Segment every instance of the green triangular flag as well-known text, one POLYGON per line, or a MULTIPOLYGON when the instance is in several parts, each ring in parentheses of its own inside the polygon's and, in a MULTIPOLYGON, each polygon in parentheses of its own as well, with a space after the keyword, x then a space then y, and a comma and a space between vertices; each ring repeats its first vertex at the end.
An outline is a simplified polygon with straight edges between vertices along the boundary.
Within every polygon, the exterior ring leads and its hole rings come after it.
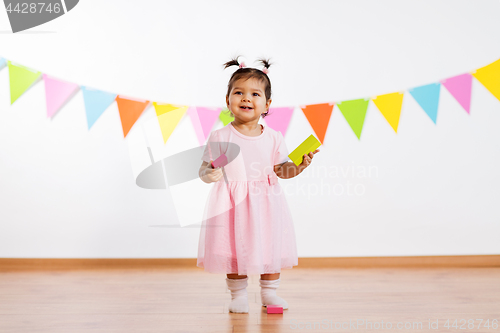
POLYGON ((352 129, 356 136, 360 139, 360 137, 368 105, 369 100, 361 99, 354 100, 344 101, 337 104, 338 107, 342 113, 352 129))
POLYGON ((234 117, 231 116, 230 113, 229 109, 225 108, 223 109, 222 109, 219 115, 219 119, 223 122, 224 126, 225 126, 230 123, 230 122, 234 120, 234 117))
POLYGON ((16 65, 8 61, 9 75, 10 85, 11 105, 37 80, 42 73, 30 69, 20 65, 16 65))

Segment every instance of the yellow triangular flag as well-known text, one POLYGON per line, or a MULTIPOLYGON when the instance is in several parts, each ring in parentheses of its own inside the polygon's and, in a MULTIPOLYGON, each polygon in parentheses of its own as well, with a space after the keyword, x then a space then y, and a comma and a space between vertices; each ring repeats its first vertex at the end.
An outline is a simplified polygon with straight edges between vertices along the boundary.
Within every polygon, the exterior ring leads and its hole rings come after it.
POLYGON ((402 106, 402 102, 404 94, 398 92, 376 96, 372 100, 384 117, 394 130, 397 134, 397 130, 402 106))
POLYGON ((476 72, 471 74, 484 86, 500 101, 500 59, 486 66, 476 70, 476 72))
POLYGON ((42 73, 31 69, 21 65, 15 64, 9 60, 8 62, 9 74, 10 86, 11 104, 13 104, 20 96, 26 92, 28 88, 32 86, 35 81, 40 77, 42 73))
POLYGON ((153 102, 156 112, 162 134, 165 144, 179 122, 188 109, 188 106, 181 106, 170 104, 160 104, 153 102))

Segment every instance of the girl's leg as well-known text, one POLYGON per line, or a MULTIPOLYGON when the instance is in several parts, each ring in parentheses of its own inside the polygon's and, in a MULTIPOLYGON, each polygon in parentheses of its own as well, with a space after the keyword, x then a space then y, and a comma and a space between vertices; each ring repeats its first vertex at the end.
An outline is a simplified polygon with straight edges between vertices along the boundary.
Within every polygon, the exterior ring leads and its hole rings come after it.
POLYGON ((261 274, 261 279, 264 280, 275 280, 280 278, 280 273, 275 273, 273 274, 261 274))
POLYGON ((276 295, 276 291, 279 286, 280 280, 280 273, 276 273, 272 274, 261 274, 261 279, 259 280, 261 289, 261 297, 262 305, 266 306, 269 305, 281 305, 284 309, 288 309, 288 305, 286 301, 280 297, 276 295))
POLYGON ((226 280, 228 288, 231 292, 231 302, 229 306, 229 311, 235 313, 248 313, 249 311, 248 296, 246 288, 248 285, 248 277, 245 275, 231 274, 227 274, 227 278, 226 280))

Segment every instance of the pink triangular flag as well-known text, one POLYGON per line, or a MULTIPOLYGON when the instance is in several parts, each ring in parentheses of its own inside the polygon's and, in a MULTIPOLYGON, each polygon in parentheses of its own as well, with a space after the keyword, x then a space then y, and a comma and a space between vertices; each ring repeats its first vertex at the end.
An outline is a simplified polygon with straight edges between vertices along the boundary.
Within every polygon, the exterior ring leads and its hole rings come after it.
POLYGON ((191 122, 195 131, 195 133, 200 144, 201 145, 203 145, 205 138, 204 139, 203 129, 198 115, 197 108, 194 106, 190 106, 187 111, 188 116, 191 120, 191 122))
POLYGON ((187 112, 190 118, 196 133, 200 145, 203 145, 208 137, 214 125, 218 118, 222 108, 217 108, 199 107, 191 106, 187 112))
POLYGON ((472 87, 472 76, 470 73, 466 73, 446 79, 441 82, 451 94, 470 115, 471 85, 472 87))
POLYGON ((281 132, 284 137, 285 135, 294 110, 294 107, 281 107, 277 108, 269 108, 269 115, 265 116, 264 119, 267 125, 273 129, 281 132))
POLYGON ((77 84, 56 79, 43 74, 43 80, 44 78, 46 96, 47 114, 48 117, 52 117, 69 99, 73 94, 79 87, 77 84))

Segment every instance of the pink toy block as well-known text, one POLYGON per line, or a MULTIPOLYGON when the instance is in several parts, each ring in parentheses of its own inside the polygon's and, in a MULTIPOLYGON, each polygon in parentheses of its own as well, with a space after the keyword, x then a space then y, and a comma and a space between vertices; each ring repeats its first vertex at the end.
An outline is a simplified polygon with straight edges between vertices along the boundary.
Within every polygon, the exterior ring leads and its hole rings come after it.
POLYGON ((212 162, 212 168, 216 169, 214 168, 225 166, 228 162, 227 158, 225 154, 221 154, 216 160, 212 162))
POLYGON ((283 314, 283 307, 280 305, 267 305, 267 313, 270 314, 283 314))

